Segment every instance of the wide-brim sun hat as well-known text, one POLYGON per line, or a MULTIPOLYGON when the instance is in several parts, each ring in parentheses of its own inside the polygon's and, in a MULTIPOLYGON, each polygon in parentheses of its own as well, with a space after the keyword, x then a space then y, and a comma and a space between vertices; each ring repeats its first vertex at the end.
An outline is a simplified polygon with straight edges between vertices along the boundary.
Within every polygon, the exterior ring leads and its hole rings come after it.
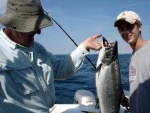
POLYGON ((131 24, 133 24, 137 21, 141 23, 142 23, 140 18, 138 14, 132 11, 124 11, 120 13, 117 17, 114 23, 114 27, 117 27, 118 23, 118 22, 122 20, 127 22, 131 24))
POLYGON ((52 20, 52 18, 46 14, 45 14, 41 4, 40 0, 8 0, 7 4, 7 8, 5 13, 4 15, 0 17, 0 23, 5 26, 5 27, 16 31, 23 32, 29 32, 36 31, 43 28, 53 25, 52 20))

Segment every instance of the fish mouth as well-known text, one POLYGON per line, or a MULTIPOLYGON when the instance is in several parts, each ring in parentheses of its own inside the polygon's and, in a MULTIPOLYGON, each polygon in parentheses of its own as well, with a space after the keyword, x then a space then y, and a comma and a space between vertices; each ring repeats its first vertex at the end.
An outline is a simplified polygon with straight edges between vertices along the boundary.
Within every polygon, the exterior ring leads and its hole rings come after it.
POLYGON ((110 44, 108 42, 105 38, 106 37, 102 37, 103 39, 103 46, 105 47, 109 47, 110 44))
POLYGON ((109 48, 113 47, 113 46, 117 45, 117 41, 113 42, 114 43, 109 43, 104 36, 103 38, 102 36, 103 41, 102 46, 108 49, 109 48))

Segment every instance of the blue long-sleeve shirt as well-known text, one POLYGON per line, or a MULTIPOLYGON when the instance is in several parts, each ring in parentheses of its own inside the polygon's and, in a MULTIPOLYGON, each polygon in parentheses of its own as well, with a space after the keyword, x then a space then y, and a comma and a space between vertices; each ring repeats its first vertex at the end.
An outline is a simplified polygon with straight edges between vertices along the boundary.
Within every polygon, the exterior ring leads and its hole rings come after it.
POLYGON ((2 113, 21 113, 19 112, 26 113, 34 112, 37 113, 48 113, 50 108, 54 105, 55 101, 55 96, 54 79, 65 79, 70 77, 81 67, 84 57, 88 52, 81 43, 79 47, 70 54, 69 54, 65 57, 61 59, 56 58, 55 56, 48 52, 46 50, 43 46, 36 42, 31 46, 29 48, 21 46, 22 45, 17 44, 9 39, 2 29, 0 32, 0 109, 2 113))

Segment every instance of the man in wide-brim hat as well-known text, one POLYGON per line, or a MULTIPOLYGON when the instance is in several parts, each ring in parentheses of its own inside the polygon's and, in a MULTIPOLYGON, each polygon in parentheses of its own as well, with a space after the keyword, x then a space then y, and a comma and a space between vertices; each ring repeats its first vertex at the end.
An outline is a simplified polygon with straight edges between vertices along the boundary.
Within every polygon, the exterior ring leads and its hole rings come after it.
POLYGON ((65 79, 70 77, 82 66, 83 60, 89 49, 98 50, 101 48, 101 43, 95 40, 102 35, 100 34, 90 37, 81 44, 71 53, 62 59, 58 59, 44 48, 42 45, 34 41, 34 34, 41 34, 41 29, 52 25, 52 18, 44 13, 40 0, 8 0, 6 13, 0 17, 0 23, 6 27, 0 30, 0 36, 0 112, 3 113, 21 113, 19 112, 26 113, 48 113, 50 108, 54 105, 55 101, 54 79, 65 79))

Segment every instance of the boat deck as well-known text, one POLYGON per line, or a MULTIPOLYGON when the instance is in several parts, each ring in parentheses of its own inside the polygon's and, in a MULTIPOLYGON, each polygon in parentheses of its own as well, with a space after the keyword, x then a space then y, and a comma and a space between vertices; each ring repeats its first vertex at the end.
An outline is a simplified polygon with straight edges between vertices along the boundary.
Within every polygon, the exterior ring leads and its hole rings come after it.
MULTIPOLYGON (((50 109, 50 113, 85 113, 81 111, 87 111, 95 113, 100 113, 100 110, 99 109, 95 109, 95 107, 93 106, 86 106, 79 104, 56 104, 50 109)), ((121 106, 120 108, 120 112, 118 113, 127 113, 126 110, 127 109, 121 106)))
MULTIPOLYGON (((96 113, 100 113, 100 110, 99 109, 95 109, 95 106, 94 105, 90 105, 76 104, 56 104, 48 111, 51 113, 85 113, 81 111, 86 111, 96 113)), ((120 112, 118 113, 129 113, 125 107, 120 106, 120 112)), ((129 97, 129 91, 124 91, 126 97, 129 97)))

